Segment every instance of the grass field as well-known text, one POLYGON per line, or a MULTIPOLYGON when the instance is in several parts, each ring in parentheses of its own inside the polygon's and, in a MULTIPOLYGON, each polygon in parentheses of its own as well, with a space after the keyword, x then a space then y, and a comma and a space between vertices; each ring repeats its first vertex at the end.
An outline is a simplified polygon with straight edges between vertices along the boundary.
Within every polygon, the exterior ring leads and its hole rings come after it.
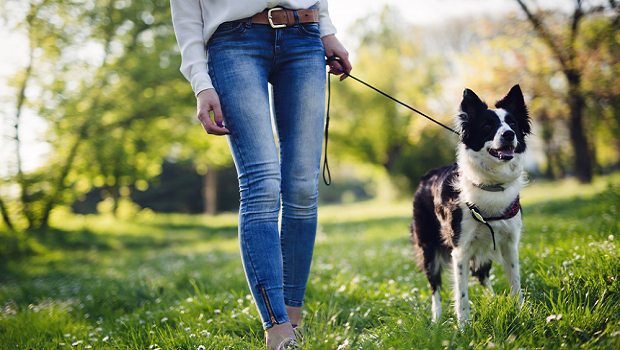
MULTIPOLYGON (((620 349, 620 179, 619 175, 599 179, 592 185, 584 186, 568 180, 554 183, 533 183, 523 191, 524 231, 520 252, 525 303, 521 310, 508 295, 508 285, 502 268, 495 264, 491 272, 496 296, 486 296, 472 278, 470 285, 473 323, 459 330, 449 304, 450 292, 443 293, 445 316, 438 324, 431 323, 429 290, 424 276, 415 268, 408 232, 411 210, 410 202, 392 203, 367 202, 321 208, 319 229, 303 319, 307 334, 306 349, 620 349)), ((213 217, 141 213, 129 221, 102 216, 77 216, 57 213, 39 254, 3 264, 0 274, 0 349, 265 349, 260 320, 250 297, 242 269, 236 236, 236 215, 226 214, 213 217)))

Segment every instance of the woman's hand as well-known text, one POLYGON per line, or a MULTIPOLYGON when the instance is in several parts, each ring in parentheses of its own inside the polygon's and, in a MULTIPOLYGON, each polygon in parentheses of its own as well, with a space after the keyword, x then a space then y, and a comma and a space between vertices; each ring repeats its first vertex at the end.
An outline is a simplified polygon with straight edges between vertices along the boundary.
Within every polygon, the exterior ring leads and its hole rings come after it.
POLYGON ((229 133, 231 132, 222 125, 223 119, 219 97, 213 88, 201 91, 197 96, 197 117, 200 121, 203 127, 208 134, 221 135, 231 134, 229 133), (213 120, 211 119, 210 112, 213 112, 213 120))
POLYGON ((340 81, 344 80, 348 75, 352 69, 352 66, 349 60, 349 55, 347 51, 339 41, 334 34, 322 37, 326 57, 330 57, 335 56, 339 58, 338 60, 333 60, 326 62, 330 67, 330 73, 336 75, 342 75, 340 81))

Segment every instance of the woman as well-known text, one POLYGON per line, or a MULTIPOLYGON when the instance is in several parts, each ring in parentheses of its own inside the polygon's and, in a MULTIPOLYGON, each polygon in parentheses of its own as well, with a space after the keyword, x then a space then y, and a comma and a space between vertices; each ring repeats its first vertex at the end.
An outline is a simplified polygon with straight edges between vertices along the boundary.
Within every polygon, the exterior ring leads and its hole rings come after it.
POLYGON ((329 17, 326 0, 286 0, 282 1, 252 0, 171 0, 172 18, 182 58, 181 71, 190 82, 198 100, 198 117, 207 133, 215 135, 226 135, 237 170, 240 188, 239 237, 242 260, 247 280, 266 331, 266 344, 269 349, 297 348, 295 327, 300 324, 302 305, 311 263, 317 224, 317 192, 324 120, 325 86, 325 57, 337 56, 340 60, 329 60, 330 72, 336 74, 349 73, 352 69, 347 52, 335 36, 336 31, 329 17), (272 86, 273 107, 279 145, 274 140, 271 122, 268 83, 272 86), (280 229, 278 223, 280 207, 282 219, 280 229))

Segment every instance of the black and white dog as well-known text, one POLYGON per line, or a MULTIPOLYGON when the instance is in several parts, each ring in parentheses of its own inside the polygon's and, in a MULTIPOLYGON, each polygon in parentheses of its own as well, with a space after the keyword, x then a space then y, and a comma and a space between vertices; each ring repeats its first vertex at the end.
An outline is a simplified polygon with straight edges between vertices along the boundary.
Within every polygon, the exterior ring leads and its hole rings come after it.
POLYGON ((513 298, 516 294, 522 304, 520 285, 518 248, 522 227, 519 199, 519 191, 525 183, 524 166, 526 145, 525 138, 531 131, 530 120, 520 87, 515 84, 507 95, 495 104, 496 109, 491 109, 471 90, 465 88, 457 121, 461 136, 457 151, 457 163, 434 169, 423 176, 413 201, 414 213, 411 228, 420 266, 426 274, 432 293, 432 319, 437 322, 442 312, 440 291, 442 267, 452 266, 454 284, 453 293, 457 318, 461 325, 471 319, 468 292, 469 269, 492 294, 489 278, 492 260, 501 261, 505 269, 513 298))

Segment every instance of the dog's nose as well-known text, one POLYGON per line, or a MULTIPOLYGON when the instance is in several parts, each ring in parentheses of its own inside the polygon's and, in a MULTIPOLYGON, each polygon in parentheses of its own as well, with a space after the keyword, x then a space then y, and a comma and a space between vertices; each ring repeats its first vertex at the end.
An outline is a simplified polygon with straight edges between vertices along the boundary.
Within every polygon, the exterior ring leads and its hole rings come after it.
POLYGON ((514 131, 510 130, 504 131, 501 135, 504 140, 504 141, 509 142, 513 141, 515 136, 515 135, 514 131))

